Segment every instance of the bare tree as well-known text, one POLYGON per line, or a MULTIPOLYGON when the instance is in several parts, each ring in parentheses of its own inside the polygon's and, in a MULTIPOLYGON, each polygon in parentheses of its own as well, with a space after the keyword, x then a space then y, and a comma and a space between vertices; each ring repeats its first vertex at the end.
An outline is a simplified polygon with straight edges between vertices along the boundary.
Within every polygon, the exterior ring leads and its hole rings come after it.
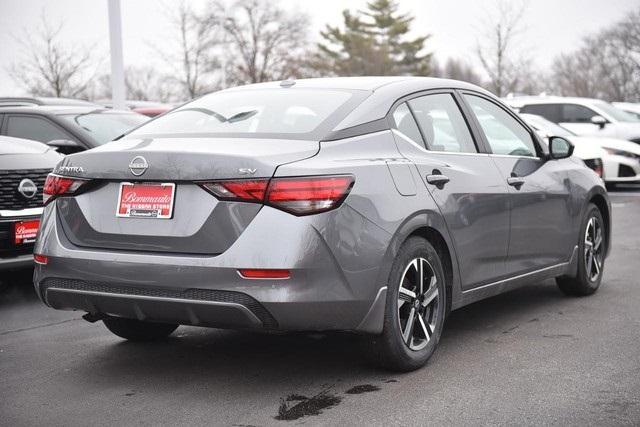
POLYGON ((171 79, 180 86, 182 97, 193 98, 213 90, 219 86, 219 64, 215 50, 219 45, 222 38, 220 21, 215 14, 208 13, 206 16, 195 11, 190 3, 183 0, 165 4, 166 13, 173 32, 167 37, 169 44, 153 47, 163 61, 169 66, 171 79))
POLYGON ((579 48, 571 53, 559 55, 554 61, 551 74, 552 88, 561 95, 592 97, 613 101, 640 101, 640 10, 628 14, 624 19, 599 33, 584 38, 579 48))
POLYGON ((48 21, 43 10, 41 18, 40 29, 34 33, 33 29, 25 29, 20 36, 14 36, 22 47, 23 57, 12 64, 7 70, 12 79, 26 90, 33 95, 61 97, 81 97, 86 95, 86 91, 96 70, 93 52, 95 47, 64 44, 62 40, 63 22, 54 24, 48 21))
POLYGON ((226 56, 226 84, 252 83, 283 79, 297 74, 303 66, 309 24, 307 14, 289 14, 270 0, 237 0, 227 10, 224 3, 217 1, 213 19, 217 15, 224 15, 223 27, 226 33, 227 51, 233 54, 226 56))
POLYGON ((489 78, 489 88, 498 96, 503 96, 510 92, 517 91, 522 78, 523 72, 532 62, 518 51, 522 52, 518 45, 523 31, 522 19, 527 5, 522 1, 497 0, 494 12, 490 14, 482 24, 483 28, 487 29, 480 40, 478 40, 477 49, 478 58, 489 78))
POLYGON ((440 66, 434 62, 432 66, 434 70, 433 76, 464 81, 478 85, 483 85, 482 77, 478 74, 474 68, 465 61, 453 58, 448 58, 444 64, 440 66))

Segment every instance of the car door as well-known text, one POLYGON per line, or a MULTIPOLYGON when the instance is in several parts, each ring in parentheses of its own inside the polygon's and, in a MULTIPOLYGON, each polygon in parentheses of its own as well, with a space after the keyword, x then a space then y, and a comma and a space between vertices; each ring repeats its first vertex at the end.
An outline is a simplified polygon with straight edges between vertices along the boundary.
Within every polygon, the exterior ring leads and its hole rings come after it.
POLYGON ((423 181, 423 191, 429 191, 442 213, 455 246, 463 289, 468 289, 492 282, 504 275, 509 236, 509 191, 505 181, 487 154, 478 149, 467 122, 460 109, 454 91, 424 93, 396 104, 391 119, 400 152, 414 163, 423 181))
POLYGON ((57 125, 45 117, 36 115, 20 114, 7 114, 6 121, 3 132, 5 135, 13 137, 39 141, 55 147, 57 151, 63 154, 71 154, 85 149, 79 145, 73 136, 57 125))
POLYGON ((523 273, 565 262, 570 258, 576 237, 572 235, 573 227, 571 223, 571 186, 565 162, 573 160, 553 161, 547 160, 533 132, 511 112, 488 97, 470 92, 465 92, 463 96, 467 106, 482 133, 481 137, 491 151, 490 158, 498 167, 504 180, 509 184, 510 198, 510 218, 511 230, 508 250, 507 269, 509 274, 523 273))

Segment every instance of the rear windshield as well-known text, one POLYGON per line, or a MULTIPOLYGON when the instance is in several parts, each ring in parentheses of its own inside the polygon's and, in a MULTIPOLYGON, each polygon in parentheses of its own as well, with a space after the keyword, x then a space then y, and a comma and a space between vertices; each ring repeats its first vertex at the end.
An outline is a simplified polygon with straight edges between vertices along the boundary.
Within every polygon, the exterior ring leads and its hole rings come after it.
POLYGON ((354 96, 354 92, 343 90, 332 90, 277 88, 267 89, 223 91, 204 96, 164 115, 135 130, 130 136, 151 135, 189 136, 212 135, 250 137, 255 136, 292 137, 308 135, 316 130, 350 101, 354 96))
POLYGON ((91 136, 100 144, 106 143, 149 120, 149 118, 140 114, 123 112, 124 113, 108 112, 94 112, 83 114, 61 115, 62 118, 80 127, 91 136))

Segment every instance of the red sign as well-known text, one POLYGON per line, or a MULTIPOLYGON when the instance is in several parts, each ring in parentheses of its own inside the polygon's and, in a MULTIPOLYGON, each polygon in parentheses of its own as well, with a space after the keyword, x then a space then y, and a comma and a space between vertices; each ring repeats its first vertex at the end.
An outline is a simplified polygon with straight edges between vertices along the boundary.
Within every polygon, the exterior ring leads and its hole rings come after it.
POLYGON ((137 184, 124 182, 120 186, 116 217, 123 217, 151 218, 162 219, 168 219, 172 217, 175 191, 175 184, 171 183, 165 183, 159 184, 151 183, 137 184))
POLYGON ((38 218, 37 220, 21 221, 14 223, 14 241, 15 245, 33 243, 36 239, 37 232, 39 227, 40 221, 38 218))

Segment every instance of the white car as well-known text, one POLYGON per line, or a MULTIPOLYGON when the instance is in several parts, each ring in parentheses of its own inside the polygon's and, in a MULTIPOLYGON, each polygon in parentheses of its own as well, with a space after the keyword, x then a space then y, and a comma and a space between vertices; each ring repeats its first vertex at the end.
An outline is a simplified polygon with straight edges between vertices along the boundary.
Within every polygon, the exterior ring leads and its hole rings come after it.
POLYGON ((520 113, 520 116, 546 140, 550 136, 561 136, 573 143, 575 147, 574 154, 584 160, 587 165, 593 169, 590 159, 598 157, 602 159, 603 172, 601 176, 607 184, 640 182, 640 145, 624 140, 609 138, 602 138, 578 136, 566 129, 540 116, 520 113))
POLYGON ((613 102, 612 105, 613 105, 617 108, 624 111, 640 120, 640 103, 618 102, 613 102))
POLYGON ((520 113, 535 114, 564 127, 576 134, 603 137, 608 137, 629 140, 640 144, 640 119, 615 107, 610 103, 596 99, 547 96, 528 96, 526 97, 516 97, 504 99, 508 104, 520 113))

